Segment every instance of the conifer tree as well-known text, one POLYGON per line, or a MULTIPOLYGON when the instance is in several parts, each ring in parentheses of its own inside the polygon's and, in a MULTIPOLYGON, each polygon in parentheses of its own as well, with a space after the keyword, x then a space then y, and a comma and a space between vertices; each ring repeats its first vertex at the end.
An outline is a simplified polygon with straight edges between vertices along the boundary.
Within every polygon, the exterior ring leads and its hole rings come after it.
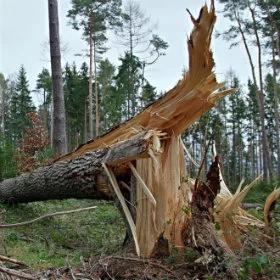
POLYGON ((22 65, 16 79, 15 90, 11 98, 10 112, 9 121, 9 131, 13 141, 18 142, 23 137, 23 133, 25 129, 29 124, 29 120, 28 119, 27 114, 35 110, 30 93, 29 87, 26 75, 26 71, 22 65))
POLYGON ((120 18, 122 14, 121 11, 121 0, 72 0, 72 8, 68 12, 68 16, 74 29, 83 29, 83 35, 89 46, 89 87, 88 98, 89 106, 88 110, 89 120, 89 137, 93 138, 93 75, 94 73, 95 96, 95 129, 96 135, 99 135, 100 124, 99 107, 98 80, 97 82, 97 63, 98 53, 104 52, 104 44, 107 40, 107 36, 106 33, 107 29, 113 28, 121 25, 120 18))
POLYGON ((38 75, 36 86, 37 90, 42 92, 43 96, 43 101, 39 108, 39 112, 42 112, 42 117, 45 129, 49 131, 49 136, 50 134, 50 123, 51 119, 50 114, 50 108, 52 100, 52 79, 49 70, 45 68, 43 68, 41 72, 38 75))

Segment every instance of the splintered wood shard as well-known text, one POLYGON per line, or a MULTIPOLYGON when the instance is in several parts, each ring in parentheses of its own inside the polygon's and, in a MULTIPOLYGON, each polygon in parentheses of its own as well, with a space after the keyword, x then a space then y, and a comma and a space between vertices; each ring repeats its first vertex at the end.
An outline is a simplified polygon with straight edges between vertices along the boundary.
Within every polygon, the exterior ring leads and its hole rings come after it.
POLYGON ((156 205, 156 201, 153 195, 141 177, 138 173, 134 166, 130 163, 129 162, 129 166, 132 172, 138 181, 140 186, 141 186, 144 192, 147 196, 148 198, 155 207, 156 205))
POLYGON ((107 174, 111 184, 119 201, 120 202, 123 209, 125 215, 129 224, 131 231, 135 244, 137 255, 140 256, 140 250, 137 238, 136 229, 136 227, 129 210, 126 204, 125 200, 119 187, 117 181, 113 172, 107 167, 105 163, 102 163, 102 165, 104 169, 107 174))

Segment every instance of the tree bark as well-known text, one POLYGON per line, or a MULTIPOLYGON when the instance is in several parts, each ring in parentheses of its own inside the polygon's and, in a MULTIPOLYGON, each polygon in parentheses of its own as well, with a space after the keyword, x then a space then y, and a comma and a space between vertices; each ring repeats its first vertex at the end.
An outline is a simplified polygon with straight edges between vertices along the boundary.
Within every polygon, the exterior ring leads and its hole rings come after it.
POLYGON ((53 96, 53 135, 52 139, 53 143, 53 147, 56 154, 64 154, 67 152, 66 129, 65 113, 65 109, 63 87, 62 77, 61 62, 60 43, 59 30, 58 7, 57 0, 48 0, 49 16, 49 25, 50 47, 51 62, 52 74, 53 96))
POLYGON ((0 85, 0 126, 1 132, 4 136, 5 134, 5 125, 4 118, 5 114, 4 105, 4 90, 1 84, 0 85))
POLYGON ((89 66, 89 83, 88 102, 89 102, 88 107, 88 113, 89 135, 88 135, 90 140, 91 139, 93 138, 93 89, 92 85, 93 79, 93 58, 92 60, 93 52, 93 45, 91 29, 91 23, 90 21, 89 30, 90 34, 89 35, 89 59, 90 57, 89 66))
POLYGON ((280 179, 280 122, 279 105, 278 95, 277 88, 277 78, 276 61, 276 57, 275 59, 276 54, 275 50, 276 48, 275 43, 272 35, 272 46, 273 44, 272 51, 272 62, 273 70, 274 96, 274 113, 275 119, 276 133, 276 137, 277 157, 277 175, 280 179))
POLYGON ((148 157, 148 151, 150 148, 150 139, 146 139, 141 136, 111 148, 107 148, 88 153, 76 159, 68 161, 60 161, 44 167, 39 168, 32 172, 27 174, 22 174, 21 176, 3 181, 0 185, 0 201, 7 203, 12 203, 40 201, 56 199, 77 198, 102 199, 112 200, 112 194, 109 187, 107 177, 103 170, 102 163, 113 166, 115 173, 123 180, 130 180, 130 170, 125 167, 124 163, 139 158, 148 157))
POLYGON ((95 88, 95 109, 96 127, 96 137, 99 136, 100 125, 99 104, 99 94, 97 72, 97 47, 95 41, 94 44, 94 70, 95 88))
POLYGON ((182 232, 182 237, 186 246, 192 247, 202 253, 208 249, 214 255, 219 258, 221 256, 225 253, 230 253, 231 251, 229 247, 223 242, 217 234, 213 224, 214 219, 213 215, 214 201, 221 188, 220 184, 219 163, 219 158, 217 155, 214 161, 211 165, 207 174, 207 183, 199 182, 194 187, 193 196, 190 205, 190 213, 189 217, 182 232))
POLYGON ((251 6, 249 4, 249 8, 253 22, 253 27, 257 45, 258 51, 258 61, 259 77, 259 81, 260 89, 256 92, 258 93, 257 97, 259 101, 259 109, 261 117, 262 140, 263 152, 263 165, 264 179, 269 179, 271 175, 272 171, 272 169, 270 159, 270 155, 269 157, 270 151, 267 136, 267 131, 265 125, 265 119, 264 98, 263 76, 262 65, 262 50, 259 36, 257 24, 255 14, 255 12, 251 6))

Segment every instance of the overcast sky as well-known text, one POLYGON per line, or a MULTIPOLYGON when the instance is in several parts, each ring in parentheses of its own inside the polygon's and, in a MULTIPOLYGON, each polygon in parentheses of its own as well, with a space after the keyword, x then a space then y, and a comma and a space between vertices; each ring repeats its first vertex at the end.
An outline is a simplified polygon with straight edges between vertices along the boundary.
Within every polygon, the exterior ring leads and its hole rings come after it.
MULTIPOLYGON (((16 73, 22 64, 26 69, 31 89, 35 88, 36 79, 39 72, 45 67, 50 68, 48 50, 46 46, 48 39, 48 19, 47 0, 0 0, 0 71, 6 76, 16 73)), ((186 44, 187 36, 193 27, 189 17, 186 12, 186 8, 190 9, 193 15, 197 16, 201 7, 206 2, 202 0, 141 0, 140 3, 142 8, 151 18, 153 22, 157 23, 157 32, 169 45, 166 56, 162 57, 159 62, 152 66, 147 71, 148 79, 160 91, 164 91, 169 89, 174 85, 181 76, 183 68, 188 65, 186 44)), ((214 53, 214 57, 216 64, 215 70, 220 81, 223 80, 227 71, 232 68, 245 83, 249 73, 249 65, 242 46, 233 49, 229 49, 229 44, 219 39, 213 38, 212 46, 214 53)), ((65 50, 63 53, 63 63, 76 61, 78 67, 85 58, 75 56, 75 54, 80 53, 86 46, 82 39, 80 32, 74 30, 67 24, 68 20, 66 15, 71 6, 71 0, 59 0, 60 28, 62 45, 65 50)), ((122 54, 123 50, 116 42, 109 44, 110 50, 105 54, 113 63, 118 64, 118 57, 122 54)), ((219 12, 215 30, 223 31, 228 24, 219 12)), ((218 11, 222 8, 217 4, 218 11)))

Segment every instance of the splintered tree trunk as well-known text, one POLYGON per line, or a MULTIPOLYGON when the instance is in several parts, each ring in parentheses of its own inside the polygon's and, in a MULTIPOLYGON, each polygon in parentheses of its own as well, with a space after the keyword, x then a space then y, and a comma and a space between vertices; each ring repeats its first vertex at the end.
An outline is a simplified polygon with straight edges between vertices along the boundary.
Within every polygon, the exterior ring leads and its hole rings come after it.
POLYGON ((143 189, 139 186, 140 182, 137 182, 137 211, 136 222, 137 234, 142 257, 152 256, 168 255, 169 249, 173 246, 181 249, 184 245, 181 234, 182 228, 186 221, 187 216, 182 209, 188 204, 188 195, 190 191, 191 184, 186 181, 186 173, 185 162, 182 144, 179 136, 174 136, 163 144, 163 151, 161 155, 153 159, 139 159, 136 163, 137 170, 139 174, 153 194, 156 201, 156 205, 152 204, 143 191, 143 189), (157 242, 160 238, 163 242, 157 242), (160 247, 164 244, 165 248, 160 247))
POLYGON ((65 113, 65 109, 63 88, 62 75, 61 64, 60 43, 59 30, 58 7, 57 0, 48 0, 49 14, 49 23, 50 45, 51 63, 52 73, 53 95, 53 134, 52 139, 54 151, 58 154, 64 154, 67 152, 66 129, 65 113))
MULTIPOLYGON (((76 150, 60 158, 52 165, 39 169, 28 175, 24 174, 17 178, 4 181, 0 185, 0 198, 4 201, 14 200, 15 202, 74 197, 101 198, 109 199, 116 198, 120 203, 120 208, 126 218, 134 240, 137 254, 143 257, 156 257, 168 255, 172 247, 181 248, 185 247, 182 233, 188 223, 191 191, 194 182, 186 177, 186 171, 181 134, 222 98, 232 92, 231 90, 219 91, 225 86, 218 83, 212 71, 214 64, 210 48, 211 36, 215 21, 214 1, 211 1, 211 10, 205 5, 202 9, 198 19, 191 18, 195 27, 188 40, 189 58, 189 70, 178 84, 157 101, 149 106, 136 116, 100 137, 87 142, 76 150), (133 194, 130 199, 136 209, 136 213, 131 212, 125 201, 129 199, 125 194, 125 189, 133 194)), ((209 219, 201 220, 201 227, 209 225, 209 219)))

